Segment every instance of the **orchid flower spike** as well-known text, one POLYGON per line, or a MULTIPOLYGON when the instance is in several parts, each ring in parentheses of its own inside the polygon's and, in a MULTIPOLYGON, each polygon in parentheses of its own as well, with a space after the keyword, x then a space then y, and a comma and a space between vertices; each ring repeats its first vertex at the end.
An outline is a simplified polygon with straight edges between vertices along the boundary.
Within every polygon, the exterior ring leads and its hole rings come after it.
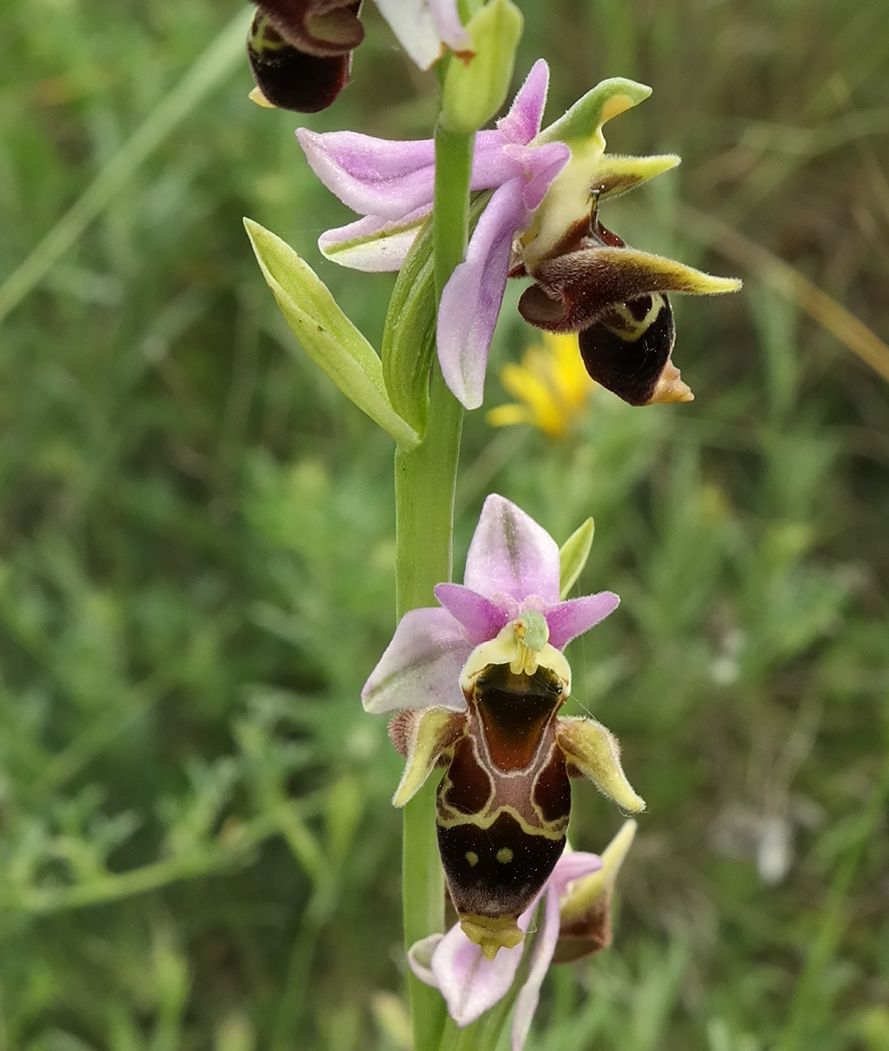
POLYGON ((571 670, 562 650, 573 639, 591 629, 618 607, 618 596, 607 591, 565 601, 560 598, 560 550, 551 536, 523 511, 499 495, 487 497, 467 557, 464 585, 439 584, 434 591, 441 607, 412 610, 401 619, 392 640, 365 685, 361 699, 369 712, 397 711, 389 731, 407 764, 392 803, 405 806, 438 764, 447 768, 437 792, 437 823, 439 846, 451 897, 465 934, 490 957, 521 942, 524 932, 518 920, 538 894, 563 851, 570 808, 570 776, 585 776, 624 810, 637 813, 646 805, 628 783, 620 764, 618 741, 594 719, 557 717, 557 712, 571 691, 571 670))
MULTIPOLYGON (((306 113, 317 112, 331 105, 339 93, 349 83, 352 53, 363 41, 364 29, 359 18, 361 4, 356 0, 256 0, 257 8, 248 36, 248 55, 257 85, 250 97, 260 104, 306 113)), ((460 20, 455 0, 377 0, 378 7, 407 53, 421 69, 427 69, 445 53, 445 47, 464 54, 470 46, 470 39, 460 20)))

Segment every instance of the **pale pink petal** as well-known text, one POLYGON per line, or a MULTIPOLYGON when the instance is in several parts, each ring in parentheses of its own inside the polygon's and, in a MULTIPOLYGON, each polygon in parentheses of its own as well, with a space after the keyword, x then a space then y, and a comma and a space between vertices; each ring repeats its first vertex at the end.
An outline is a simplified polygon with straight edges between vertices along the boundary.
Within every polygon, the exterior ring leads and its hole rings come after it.
POLYGON ((468 552, 464 580, 466 586, 489 598, 502 594, 521 602, 530 595, 540 596, 546 603, 558 603, 560 568, 558 547, 552 537, 521 509, 501 496, 494 494, 487 497, 468 552))
POLYGON ((474 145, 470 184, 472 190, 494 189, 514 176, 524 176, 528 168, 527 150, 519 147, 520 152, 516 154, 499 130, 484 130, 476 133, 474 145))
MULTIPOLYGON (((485 958, 480 947, 469 940, 458 925, 454 925, 435 946, 428 964, 423 960, 432 944, 431 939, 425 939, 413 946, 408 960, 417 977, 440 990, 446 1002, 449 1014, 459 1027, 469 1025, 505 996, 512 984, 523 955, 523 942, 511 949, 501 949, 492 961, 485 958)), ((528 930, 537 902, 537 899, 518 919, 517 924, 523 932, 528 930)))
POLYGON ((296 134, 310 166, 322 183, 354 211, 395 220, 432 199, 434 160, 434 144, 432 140, 414 140, 392 141, 347 131, 320 134, 301 127, 296 134))
POLYGON ((522 943, 510 949, 501 949, 493 960, 486 959, 479 947, 468 939, 456 924, 444 937, 432 957, 431 966, 438 987, 446 1002, 449 1014, 460 1027, 469 1025, 505 996, 512 984, 523 954, 522 943))
POLYGON ((376 713, 401 709, 425 708, 435 706, 455 710, 465 710, 466 703, 459 685, 459 675, 471 651, 460 626, 446 609, 424 608, 408 612, 401 620, 390 643, 362 689, 362 700, 365 710, 376 713))
POLYGON ((437 327, 437 346, 439 359, 445 381, 457 399, 468 409, 478 408, 482 403, 485 373, 492 335, 497 321, 506 283, 511 248, 514 236, 528 221, 528 213, 523 202, 523 184, 521 178, 515 178, 498 187, 482 214, 470 240, 465 261, 456 267, 444 289, 439 308, 437 327))
POLYGON ((494 638, 510 619, 509 610, 474 591, 464 586, 448 583, 438 585, 435 589, 436 598, 462 626, 466 640, 473 647, 494 638))
POLYGON ((545 60, 539 59, 532 67, 523 84, 516 95, 508 113, 497 122, 497 128, 511 142, 526 144, 539 132, 547 97, 549 74, 548 66, 545 60))
POLYGON ((545 614, 549 630, 549 642, 560 650, 573 639, 589 630, 612 613, 618 606, 620 602, 619 596, 609 591, 561 602, 549 608, 545 614))
POLYGON ((548 884, 555 887, 559 900, 564 896, 570 884, 576 880, 598 871, 602 866, 602 860, 600 856, 588 852, 574 851, 569 848, 560 855, 548 884))
POLYGON ((423 220, 431 210, 427 206, 419 208, 399 219, 384 219, 377 216, 366 216, 342 227, 331 229, 322 234, 318 241, 319 249, 325 257, 342 266, 366 272, 386 272, 399 270, 415 240, 423 220))
MULTIPOLYGON (((434 186, 434 144, 432 140, 388 140, 348 131, 317 133, 301 127, 296 134, 310 166, 321 182, 344 203, 358 213, 389 219, 398 219, 421 207, 431 206, 434 186)), ((474 149, 471 185, 474 190, 494 188, 519 172, 516 160, 502 152, 503 138, 498 131, 487 131, 477 135, 474 149)))
MULTIPOLYGON (((436 934, 415 943, 408 952, 408 962, 413 972, 421 981, 440 990, 446 1002, 449 1014, 459 1027, 468 1026, 503 998, 511 988, 523 956, 524 944, 500 950, 493 960, 487 960, 478 946, 470 941, 456 924, 444 936, 436 934)), ((544 890, 544 908, 529 959, 530 967, 528 978, 519 994, 513 1028, 513 1050, 521 1051, 539 998, 540 987, 553 955, 559 934, 559 901, 570 883, 599 869, 602 861, 598 856, 580 852, 569 852, 561 856, 544 890)), ((527 932, 540 899, 540 894, 516 921, 522 931, 527 932)))
POLYGON ((601 860, 598 856, 581 852, 562 854, 546 886, 543 909, 539 927, 535 936, 530 955, 528 976, 518 996, 513 1017, 511 1040, 512 1051, 522 1051, 524 1046, 539 999, 541 987, 554 953, 559 935, 559 901, 568 884, 574 880, 598 870, 601 866, 601 860))
POLYGON ((408 962, 411 969, 416 976, 427 985, 437 987, 436 980, 431 968, 431 959, 436 949, 445 935, 440 934, 433 934, 414 943, 408 950, 408 962))

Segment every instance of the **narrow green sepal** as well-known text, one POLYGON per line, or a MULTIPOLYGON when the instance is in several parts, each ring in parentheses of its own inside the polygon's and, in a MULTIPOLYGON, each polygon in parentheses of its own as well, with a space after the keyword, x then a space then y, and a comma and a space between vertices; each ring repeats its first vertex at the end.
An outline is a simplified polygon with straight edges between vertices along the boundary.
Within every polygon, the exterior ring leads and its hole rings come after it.
POLYGON ((624 811, 634 813, 643 811, 646 805, 643 799, 634 791, 621 767, 619 742, 610 731, 600 723, 590 718, 559 718, 556 733, 557 742, 570 766, 593 782, 597 789, 614 802, 624 811))
POLYGON ((380 359, 371 346, 338 305, 329 290, 304 260, 284 241, 252 220, 244 218, 245 227, 263 274, 290 329, 296 335, 307 354, 350 400, 391 436, 403 448, 413 448, 420 442, 417 433, 394 409, 386 392, 380 359))
POLYGON ((631 190, 657 176, 675 168, 681 163, 681 158, 675 154, 644 156, 636 156, 604 154, 591 172, 589 180, 592 192, 598 191, 600 201, 619 196, 631 190))
POLYGON ((560 598, 565 599, 585 566, 589 556, 594 537, 595 528, 594 521, 590 516, 582 524, 568 539, 562 546, 560 550, 560 598))
POLYGON ((421 788, 445 752, 451 748, 464 731, 466 723, 466 715, 443 708, 434 707, 420 710, 406 710, 398 713, 389 725, 390 736, 396 748, 406 758, 406 765, 400 782, 392 799, 392 806, 403 808, 421 788))
POLYGON ((441 119, 445 127, 454 132, 471 133, 485 126, 503 105, 512 77, 517 46, 522 33, 524 18, 512 0, 490 0, 469 21, 466 28, 472 43, 472 56, 456 55, 450 60, 444 81, 442 100, 441 119))
POLYGON ((644 101, 652 92, 651 87, 623 78, 611 78, 601 82, 584 95, 561 117, 537 136, 535 143, 557 141, 571 145, 598 138, 600 147, 605 149, 601 128, 607 121, 644 101))

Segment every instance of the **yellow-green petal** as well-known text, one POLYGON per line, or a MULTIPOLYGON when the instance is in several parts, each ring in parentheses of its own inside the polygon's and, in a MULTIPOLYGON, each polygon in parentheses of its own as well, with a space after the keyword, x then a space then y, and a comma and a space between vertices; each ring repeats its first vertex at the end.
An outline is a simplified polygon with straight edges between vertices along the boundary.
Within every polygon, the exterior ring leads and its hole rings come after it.
POLYGON ((400 808, 406 805, 423 785, 445 751, 453 745, 462 732, 466 721, 464 714, 439 708, 401 712, 393 721, 392 736, 401 735, 395 746, 406 755, 406 765, 401 779, 392 800, 393 806, 400 808))
POLYGON ((585 718, 560 718, 556 732, 557 742, 567 761, 583 775, 591 780, 598 789, 626 812, 637 813, 645 809, 646 803, 633 789, 621 767, 619 742, 610 731, 596 720, 585 718))

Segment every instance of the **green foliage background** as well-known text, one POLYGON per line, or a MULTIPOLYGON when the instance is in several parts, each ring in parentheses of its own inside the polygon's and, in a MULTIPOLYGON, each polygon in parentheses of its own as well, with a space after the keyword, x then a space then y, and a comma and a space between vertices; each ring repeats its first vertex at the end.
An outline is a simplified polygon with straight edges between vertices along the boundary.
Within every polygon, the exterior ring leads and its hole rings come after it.
MULTIPOLYGON (((356 693, 393 628, 393 526, 389 443, 314 370, 278 319, 239 223, 248 213, 306 254, 365 333, 378 340, 391 278, 337 271, 315 255, 317 233, 348 215, 310 176, 291 134, 296 118, 250 105, 248 67, 226 21, 247 14, 237 4, 32 0, 3 9, 4 77, 0 88, 3 340, 0 349, 0 874, 0 1047, 5 1051, 399 1051, 399 818, 387 802, 399 772, 381 720, 363 716, 356 693)), ((746 279, 745 293, 729 300, 678 302, 678 361, 698 397, 694 405, 634 410, 599 391, 577 437, 557 446, 528 431, 491 432, 480 412, 469 418, 459 495, 458 566, 485 492, 508 493, 561 539, 592 512, 598 536, 579 590, 616 589, 622 610, 572 650, 577 710, 590 709, 622 738, 627 771, 651 805, 625 872, 614 949, 551 978, 530 1047, 537 1051, 684 1049, 814 1051, 889 1049, 887 513, 887 384, 851 352, 862 338, 885 372, 889 349, 853 323, 887 334, 889 45, 882 0, 676 0, 527 3, 520 71, 541 53, 552 64, 551 115, 601 77, 622 74, 654 85, 653 98, 609 127, 617 152, 680 151, 685 165, 603 216, 632 243, 746 279)), ((410 68, 369 4, 367 42, 356 55, 353 87, 310 127, 425 137, 435 114, 434 79, 410 68)), ((621 818, 582 785, 575 793, 575 845, 602 847, 621 818)), ((533 339, 510 305, 499 328, 495 362, 511 360, 533 339)), ((492 371, 487 404, 502 399, 492 371)))

